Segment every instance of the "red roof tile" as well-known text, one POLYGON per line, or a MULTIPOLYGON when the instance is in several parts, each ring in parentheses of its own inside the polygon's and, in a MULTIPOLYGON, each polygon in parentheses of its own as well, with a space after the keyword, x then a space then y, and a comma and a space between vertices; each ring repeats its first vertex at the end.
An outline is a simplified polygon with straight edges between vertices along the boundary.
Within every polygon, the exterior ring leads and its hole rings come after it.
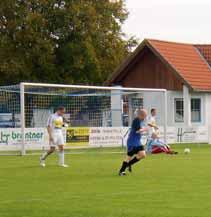
POLYGON ((146 40, 151 46, 154 49, 162 56, 164 60, 166 60, 185 81, 195 90, 206 91, 206 90, 211 91, 211 69, 209 63, 211 56, 211 45, 197 45, 177 43, 169 42, 154 40, 146 40))
POLYGON ((202 52, 203 57, 206 59, 210 66, 211 64, 211 45, 195 45, 196 48, 197 46, 197 50, 198 48, 201 54, 202 52))

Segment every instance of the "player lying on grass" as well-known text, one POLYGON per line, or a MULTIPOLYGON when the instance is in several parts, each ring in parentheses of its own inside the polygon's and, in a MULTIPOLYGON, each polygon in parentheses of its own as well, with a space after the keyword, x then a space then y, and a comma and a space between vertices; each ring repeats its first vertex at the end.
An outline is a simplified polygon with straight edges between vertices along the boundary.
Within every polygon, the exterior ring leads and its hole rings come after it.
POLYGON ((178 152, 173 151, 170 146, 161 141, 158 137, 156 133, 152 133, 151 138, 148 138, 146 148, 147 153, 156 154, 163 153, 170 154, 174 155, 172 154, 178 154, 178 152))
POLYGON ((148 130, 149 129, 145 127, 145 120, 147 116, 147 111, 143 109, 139 110, 138 110, 136 114, 137 116, 133 121, 130 133, 129 134, 127 142, 127 156, 125 160, 123 162, 121 168, 119 172, 119 175, 122 176, 126 175, 125 170, 128 168, 131 173, 132 171, 132 165, 133 165, 138 162, 142 159, 145 158, 146 154, 144 148, 145 147, 141 144, 141 140, 142 134, 148 130))
POLYGON ((173 154, 178 154, 178 153, 172 150, 171 150, 170 146, 169 146, 160 140, 158 134, 159 136, 159 129, 157 125, 156 120, 157 110, 154 108, 152 108, 151 111, 151 115, 148 119, 148 123, 149 129, 148 133, 147 146, 147 153, 156 154, 160 153, 173 154))
POLYGON ((56 149, 57 146, 59 150, 58 154, 59 156, 59 166, 65 167, 69 167, 64 163, 64 139, 62 131, 62 128, 64 124, 63 120, 63 116, 65 112, 65 108, 63 107, 59 107, 56 112, 56 113, 51 115, 48 120, 47 125, 47 129, 49 136, 49 141, 50 149, 40 157, 40 165, 43 167, 45 167, 45 161, 47 157, 53 153, 56 149))

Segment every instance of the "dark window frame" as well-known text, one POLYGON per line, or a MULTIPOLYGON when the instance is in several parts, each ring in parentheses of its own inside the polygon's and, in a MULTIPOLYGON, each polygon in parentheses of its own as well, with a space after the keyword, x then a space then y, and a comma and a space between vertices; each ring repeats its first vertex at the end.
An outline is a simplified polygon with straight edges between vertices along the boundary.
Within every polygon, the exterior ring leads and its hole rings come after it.
POLYGON ((174 98, 174 119, 175 123, 184 123, 184 102, 183 98, 174 98), (178 115, 182 116, 182 119, 180 120, 179 121, 178 115), (183 107, 182 108, 178 108, 179 104, 183 107))

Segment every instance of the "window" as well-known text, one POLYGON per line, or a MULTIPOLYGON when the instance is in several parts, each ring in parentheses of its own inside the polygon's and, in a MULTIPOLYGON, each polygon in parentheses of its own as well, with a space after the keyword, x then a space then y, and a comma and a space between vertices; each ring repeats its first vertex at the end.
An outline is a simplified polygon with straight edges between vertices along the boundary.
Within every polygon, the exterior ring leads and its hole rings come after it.
POLYGON ((201 122, 201 99, 199 98, 192 98, 191 101, 191 121, 194 122, 201 122))
POLYGON ((133 118, 135 118, 137 109, 142 109, 144 106, 144 102, 143 98, 132 98, 132 104, 133 118))
POLYGON ((132 98, 132 106, 134 110, 137 109, 143 108, 143 98, 132 98))
POLYGON ((123 126, 129 126, 129 105, 131 102, 132 109, 132 113, 133 117, 131 118, 134 118, 135 117, 135 113, 137 109, 143 108, 143 98, 133 98, 129 99, 128 96, 124 96, 123 101, 123 126))
MULTIPOLYGON (((191 101, 191 122, 195 123, 200 122, 201 122, 201 99, 199 98, 192 98, 191 101)), ((183 98, 176 98, 175 101, 175 121, 176 123, 180 123, 184 122, 184 105, 183 98)))
POLYGON ((184 103, 182 98, 176 98, 175 101, 175 122, 178 123, 184 122, 184 103))
POLYGON ((133 115, 135 115, 137 109, 142 109, 144 104, 143 99, 144 98, 132 98, 132 105, 133 115))

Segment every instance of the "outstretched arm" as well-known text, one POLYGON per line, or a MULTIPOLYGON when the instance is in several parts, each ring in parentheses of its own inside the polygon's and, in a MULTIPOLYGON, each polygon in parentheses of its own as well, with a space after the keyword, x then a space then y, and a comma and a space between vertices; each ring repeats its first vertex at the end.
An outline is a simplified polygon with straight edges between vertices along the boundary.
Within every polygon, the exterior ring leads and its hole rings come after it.
POLYGON ((137 133, 141 133, 148 132, 149 129, 146 127, 142 128, 140 128, 137 132, 137 133))
POLYGON ((153 128, 157 130, 159 129, 157 126, 151 123, 148 123, 148 126, 153 128))

